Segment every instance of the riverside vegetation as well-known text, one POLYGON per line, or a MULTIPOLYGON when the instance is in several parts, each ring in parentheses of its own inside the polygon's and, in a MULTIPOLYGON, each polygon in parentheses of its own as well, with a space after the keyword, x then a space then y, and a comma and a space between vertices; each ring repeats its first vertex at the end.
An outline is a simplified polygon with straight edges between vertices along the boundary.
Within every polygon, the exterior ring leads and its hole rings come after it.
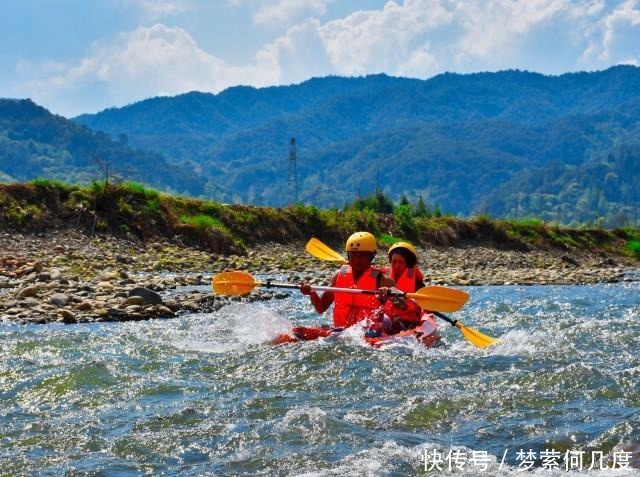
MULTIPOLYGON (((289 281, 310 280, 314 283, 326 283, 337 265, 319 262, 304 251, 304 243, 313 235, 339 250, 344 239, 355 230, 368 230, 376 234, 383 248, 403 238, 418 244, 422 266, 433 283, 458 286, 489 284, 560 284, 613 282, 634 278, 628 271, 637 269, 640 258, 640 232, 635 229, 568 229, 534 220, 493 220, 486 216, 463 220, 427 211, 423 203, 415 207, 405 201, 396 206, 384 203, 384 196, 373 196, 373 202, 358 201, 342 210, 325 210, 299 205, 278 209, 263 207, 225 204, 162 194, 134 183, 93 182, 89 187, 72 186, 47 180, 0 185, 0 319, 21 323, 120 321, 174 316, 185 311, 214 311, 233 298, 214 296, 205 287, 213 274, 229 269, 244 270, 259 274, 284 276, 289 281), (374 211, 383 207, 388 213, 374 211)), ((245 299, 256 300, 286 296, 272 291, 257 291, 245 299)), ((385 253, 379 253, 375 263, 385 263, 385 253)))

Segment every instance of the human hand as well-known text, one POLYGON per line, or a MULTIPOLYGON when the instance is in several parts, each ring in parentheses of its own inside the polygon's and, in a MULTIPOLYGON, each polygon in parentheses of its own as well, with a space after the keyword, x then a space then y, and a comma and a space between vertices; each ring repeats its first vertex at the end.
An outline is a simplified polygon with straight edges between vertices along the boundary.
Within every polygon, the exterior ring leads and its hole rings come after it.
POLYGON ((377 291, 376 296, 380 303, 384 304, 387 300, 389 297, 390 288, 386 287, 379 287, 377 291))
POLYGON ((392 296, 391 300, 394 306, 395 307, 399 309, 404 310, 407 308, 407 303, 405 298, 401 296, 392 296))
POLYGON ((305 295, 309 296, 313 292, 311 284, 307 282, 301 282, 300 285, 300 290, 303 295, 305 295))
POLYGON ((402 291, 395 287, 391 287, 388 292, 389 298, 394 306, 399 309, 404 310, 407 308, 407 303, 402 291))

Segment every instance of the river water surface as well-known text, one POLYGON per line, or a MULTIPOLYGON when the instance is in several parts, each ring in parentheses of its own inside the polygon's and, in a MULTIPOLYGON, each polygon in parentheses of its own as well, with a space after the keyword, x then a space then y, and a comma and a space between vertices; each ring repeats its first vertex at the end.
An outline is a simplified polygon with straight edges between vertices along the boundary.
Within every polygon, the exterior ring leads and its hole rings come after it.
POLYGON ((372 350, 354 331, 324 340, 275 346, 266 343, 293 324, 319 323, 330 319, 312 314, 310 304, 294 291, 288 299, 259 303, 238 303, 211 314, 190 314, 177 319, 121 323, 19 326, 0 323, 0 475, 84 475, 127 476, 150 475, 279 475, 286 476, 511 475, 530 467, 529 475, 567 475, 566 468, 579 475, 640 475, 640 283, 589 286, 470 287, 471 300, 455 317, 467 325, 501 339, 501 344, 487 349, 475 348, 455 329, 442 321, 443 345, 427 350, 410 341, 372 350))

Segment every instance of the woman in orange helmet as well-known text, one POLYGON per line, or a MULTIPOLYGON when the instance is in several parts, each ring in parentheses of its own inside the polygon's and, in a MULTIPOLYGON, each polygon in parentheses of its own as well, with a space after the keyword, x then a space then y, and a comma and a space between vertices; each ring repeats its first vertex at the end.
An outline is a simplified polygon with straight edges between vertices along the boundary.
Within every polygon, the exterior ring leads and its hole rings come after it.
MULTIPOLYGON (((395 282, 397 288, 402 291, 412 293, 425 286, 424 277, 417 265, 418 260, 416 248, 408 242, 398 242, 389 248, 388 255, 390 266, 384 270, 387 277, 395 282)), ((413 328, 421 324, 423 313, 419 306, 410 300, 396 300, 392 298, 385 303, 384 308, 385 315, 383 328, 386 334, 394 334, 404 330, 413 328)))

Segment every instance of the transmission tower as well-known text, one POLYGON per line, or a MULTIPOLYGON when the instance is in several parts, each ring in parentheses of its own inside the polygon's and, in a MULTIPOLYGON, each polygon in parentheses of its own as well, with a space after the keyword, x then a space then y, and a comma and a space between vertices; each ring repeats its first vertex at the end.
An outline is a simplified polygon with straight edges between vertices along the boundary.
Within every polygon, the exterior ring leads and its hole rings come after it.
POLYGON ((289 192, 293 197, 292 203, 295 204, 298 202, 298 192, 297 169, 296 149, 295 142, 295 138, 291 138, 290 141, 289 165, 288 176, 288 186, 289 192))

